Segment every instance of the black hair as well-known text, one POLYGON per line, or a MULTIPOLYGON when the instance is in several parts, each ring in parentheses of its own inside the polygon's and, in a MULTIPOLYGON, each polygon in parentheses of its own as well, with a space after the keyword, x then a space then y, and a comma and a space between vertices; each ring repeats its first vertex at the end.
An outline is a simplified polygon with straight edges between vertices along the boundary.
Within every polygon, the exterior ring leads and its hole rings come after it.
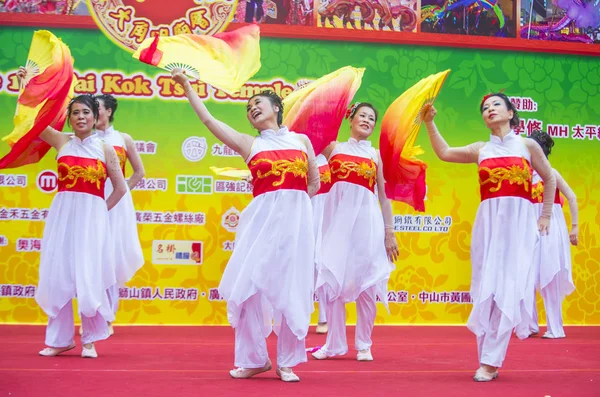
POLYGON ((87 106, 92 112, 96 121, 97 121, 99 114, 99 104, 97 99, 93 95, 87 94, 83 94, 73 98, 69 103, 67 111, 67 120, 70 126, 70 119, 73 105, 77 103, 87 106))
POLYGON ((534 130, 529 137, 538 143, 542 149, 547 159, 551 153, 552 148, 554 145, 554 141, 549 134, 540 130, 534 130))
POLYGON ((350 119, 348 120, 352 120, 360 108, 365 107, 372 109, 375 114, 375 122, 377 121, 378 117, 378 113, 374 106, 372 104, 365 102, 357 102, 356 104, 351 107, 348 118, 350 119))
POLYGON ((96 95, 96 100, 101 101, 106 109, 111 109, 111 114, 109 118, 109 122, 113 124, 115 112, 116 114, 118 104, 116 98, 113 96, 109 94, 102 94, 100 95, 96 95))
POLYGON ((283 118, 284 106, 281 97, 271 90, 266 90, 252 96, 248 101, 248 103, 254 98, 258 96, 260 97, 264 97, 268 98, 271 104, 280 108, 277 115, 277 123, 280 128, 283 122, 283 118))
POLYGON ((509 111, 513 110, 513 116, 510 122, 510 126, 514 128, 515 127, 519 126, 520 120, 518 113, 516 108, 510 100, 507 95, 501 92, 496 93, 491 93, 485 96, 484 97, 480 104, 480 112, 483 113, 483 109, 484 103, 488 98, 493 97, 497 97, 501 98, 504 102, 506 106, 509 111))

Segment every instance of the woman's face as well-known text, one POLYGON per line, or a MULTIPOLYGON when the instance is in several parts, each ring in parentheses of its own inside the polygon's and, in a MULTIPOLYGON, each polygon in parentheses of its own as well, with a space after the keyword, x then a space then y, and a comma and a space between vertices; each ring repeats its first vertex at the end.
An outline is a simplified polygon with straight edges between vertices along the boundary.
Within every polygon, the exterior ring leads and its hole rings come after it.
POLYGON ((112 113, 112 109, 108 109, 106 108, 103 100, 99 99, 98 101, 99 105, 99 113, 98 117, 97 126, 96 127, 101 130, 106 130, 110 124, 110 117, 112 113))
POLYGON ((373 109, 367 106, 363 106, 358 109, 350 122, 351 126, 351 132, 353 137, 363 139, 367 139, 373 132, 376 121, 376 115, 373 109))
POLYGON ((482 114, 483 120, 487 127, 490 128, 508 123, 510 122, 514 115, 513 111, 508 109, 504 101, 501 97, 493 96, 486 99, 482 107, 482 114))
POLYGON ((96 121, 92 110, 87 105, 80 103, 74 103, 71 108, 70 123, 76 135, 83 135, 91 132, 94 127, 96 121))
POLYGON ((247 105, 247 117, 253 127, 260 131, 269 128, 264 126, 266 126, 278 121, 277 119, 279 108, 271 104, 269 98, 262 96, 256 96, 251 98, 247 105))

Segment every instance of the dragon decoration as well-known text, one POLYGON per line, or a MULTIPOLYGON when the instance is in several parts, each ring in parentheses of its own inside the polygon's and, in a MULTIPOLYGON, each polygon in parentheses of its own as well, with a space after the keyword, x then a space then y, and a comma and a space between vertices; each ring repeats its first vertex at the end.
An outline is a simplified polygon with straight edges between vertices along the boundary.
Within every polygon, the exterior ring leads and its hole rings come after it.
POLYGON ((587 29, 596 29, 600 28, 600 1, 594 0, 585 3, 581 0, 555 0, 554 5, 563 10, 565 14, 561 17, 554 17, 549 21, 538 23, 533 22, 523 26, 520 31, 520 37, 525 39, 546 40, 553 40, 588 43, 593 43, 593 39, 586 34, 572 32, 574 27, 582 30, 587 29), (569 29, 569 33, 562 33, 563 29, 569 29))
POLYGON ((342 22, 342 27, 347 28, 355 28, 355 20, 354 11, 358 8, 361 16, 360 21, 360 25, 363 30, 367 25, 376 30, 382 30, 386 27, 393 31, 412 31, 416 28, 417 20, 417 15, 415 11, 408 7, 391 0, 334 0, 332 1, 322 0, 318 10, 321 26, 325 27, 327 20, 334 27, 334 17, 338 17, 342 22), (395 28, 393 22, 398 21, 399 30, 395 28), (374 22, 379 15, 378 23, 374 22))

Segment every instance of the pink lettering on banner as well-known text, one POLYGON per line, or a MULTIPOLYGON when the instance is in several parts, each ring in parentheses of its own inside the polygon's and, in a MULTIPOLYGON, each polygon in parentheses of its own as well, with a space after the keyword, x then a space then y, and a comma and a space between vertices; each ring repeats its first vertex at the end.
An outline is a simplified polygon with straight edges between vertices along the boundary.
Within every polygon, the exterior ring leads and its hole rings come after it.
POLYGON ((141 287, 140 299, 145 300, 151 300, 152 298, 152 289, 149 287, 143 287, 142 289, 141 287))
POLYGON ((218 289, 215 288, 211 288, 209 291, 208 301, 219 301, 225 299, 219 294, 218 289))
POLYGON ((13 296, 12 295, 12 286, 10 285, 1 285, 0 288, 0 296, 7 297, 13 296))
POLYGON ((0 287, 0 297, 27 298, 35 298, 36 286, 32 285, 23 285, 17 284, 13 285, 9 284, 2 284, 0 287))
POLYGON ((155 291, 152 298, 153 300, 156 299, 162 300, 163 298, 163 297, 160 292, 160 290, 159 288, 155 288, 155 291))
POLYGON ((429 293, 424 291, 423 291, 418 294, 418 296, 419 300, 423 303, 426 303, 429 299, 429 293))
POLYGON ((471 297, 469 292, 462 292, 461 295, 461 303, 472 303, 471 297))
POLYGON ((577 124, 577 125, 572 127, 572 133, 573 131, 572 138, 573 139, 581 139, 581 140, 585 139, 584 135, 583 134, 584 129, 581 125, 577 124))
POLYGON ((569 136, 569 131, 570 129, 568 125, 554 124, 547 124, 547 132, 551 137, 556 138, 568 138, 569 136))
POLYGON ((29 250, 29 239, 27 239, 19 238, 17 241, 17 251, 20 252, 28 252, 29 250))
POLYGON ((597 137, 596 125, 586 125, 585 128, 585 132, 587 139, 592 140, 597 137))
POLYGON ((398 291, 398 303, 408 303, 408 292, 406 291, 398 291))
POLYGON ((25 290, 24 297, 31 298, 35 297, 36 287, 32 285, 29 285, 25 287, 25 290))
POLYGON ((190 300, 194 301, 198 300, 198 290, 194 288, 191 288, 186 290, 186 300, 190 300))
POLYGON ((388 291, 388 298, 387 296, 388 302, 397 302, 397 295, 395 291, 388 291))
POLYGON ((527 135, 530 136, 532 132, 536 130, 540 130, 540 132, 543 128, 543 122, 539 120, 535 119, 528 119, 526 125, 527 135))
POLYGON ((119 289, 119 297, 124 300, 151 300, 194 301, 198 300, 198 289, 194 288, 184 289, 186 288, 179 288, 167 287, 163 289, 162 293, 160 287, 125 287, 119 289))
POLYGON ((24 295, 24 288, 20 285, 14 285, 12 289, 12 296, 15 297, 23 297, 24 295))

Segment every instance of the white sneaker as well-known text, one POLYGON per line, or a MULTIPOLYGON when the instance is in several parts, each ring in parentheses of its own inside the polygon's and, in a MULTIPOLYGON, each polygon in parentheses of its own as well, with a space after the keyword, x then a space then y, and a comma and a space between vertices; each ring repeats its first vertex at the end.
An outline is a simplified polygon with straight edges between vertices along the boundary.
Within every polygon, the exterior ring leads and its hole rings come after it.
POLYGON ((82 350, 81 357, 86 358, 97 358, 98 356, 97 351, 96 353, 95 347, 93 344, 92 347, 89 349, 84 346, 83 345, 82 350))
POLYGON ((278 367, 276 371, 276 374, 280 377, 282 381, 287 382, 299 382, 300 378, 290 369, 290 371, 283 371, 278 367))
POLYGON ((368 350, 363 350, 358 352, 357 355, 357 360, 360 361, 373 361, 373 357, 371 352, 370 349, 366 349, 368 350))
POLYGON ((263 368, 235 368, 229 372, 231 377, 235 379, 246 379, 258 374, 269 371, 272 367, 271 361, 269 359, 263 368))
POLYGON ((488 382, 493 380, 497 378, 498 377, 498 373, 497 369, 494 373, 491 373, 486 370, 482 367, 480 367, 476 372, 473 378, 475 382, 488 382))
POLYGON ((322 348, 312 353, 312 355, 315 359, 320 360, 324 360, 328 358, 330 358, 329 357, 323 348, 322 348))
POLYGON ((542 337, 544 339, 557 339, 566 338, 566 335, 558 336, 556 336, 551 333, 547 331, 542 337))
POLYGON ((56 348, 52 347, 47 347, 40 351, 39 354, 40 356, 51 357, 56 356, 62 353, 66 352, 75 348, 75 343, 73 342, 72 344, 67 347, 56 348))

